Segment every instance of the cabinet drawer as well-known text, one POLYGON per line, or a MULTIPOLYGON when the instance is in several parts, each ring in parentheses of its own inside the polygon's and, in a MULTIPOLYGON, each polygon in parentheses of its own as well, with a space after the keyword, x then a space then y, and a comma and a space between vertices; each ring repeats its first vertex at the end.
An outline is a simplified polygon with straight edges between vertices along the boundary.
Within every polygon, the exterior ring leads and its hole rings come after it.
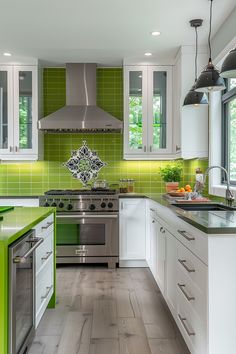
POLYGON ((206 264, 208 264, 208 239, 207 234, 199 230, 178 217, 173 211, 165 207, 161 206, 157 206, 156 209, 157 214, 163 221, 167 230, 171 233, 182 243, 196 255, 206 264))
POLYGON ((197 286, 195 284, 185 272, 180 265, 180 266, 177 267, 177 274, 176 283, 178 296, 183 299, 183 303, 185 301, 191 308, 195 313, 195 314, 204 324, 207 320, 207 291, 206 287, 203 289, 201 289, 197 286))
POLYGON ((39 223, 34 227, 36 234, 37 237, 44 237, 54 229, 54 214, 50 214, 49 216, 39 223))
POLYGON ((44 268, 36 277, 36 290, 35 299, 36 321, 36 328, 49 302, 54 290, 53 287, 53 276, 54 270, 53 261, 53 257, 50 257, 50 258, 47 263, 47 264, 44 268))
POLYGON ((207 354, 207 323, 202 321, 198 318, 193 310, 192 310, 190 305, 185 302, 181 294, 177 292, 177 314, 176 318, 177 324, 192 354, 207 354))
POLYGON ((52 231, 47 233, 44 238, 44 242, 36 249, 35 260, 36 271, 36 275, 39 273, 49 260, 52 256, 53 259, 54 247, 53 241, 54 239, 54 234, 53 229, 52 231))
POLYGON ((177 261, 178 267, 193 283, 198 289, 199 287, 200 292, 205 294, 207 291, 207 275, 208 269, 206 265, 202 262, 191 252, 179 242, 178 241, 177 250, 177 261))

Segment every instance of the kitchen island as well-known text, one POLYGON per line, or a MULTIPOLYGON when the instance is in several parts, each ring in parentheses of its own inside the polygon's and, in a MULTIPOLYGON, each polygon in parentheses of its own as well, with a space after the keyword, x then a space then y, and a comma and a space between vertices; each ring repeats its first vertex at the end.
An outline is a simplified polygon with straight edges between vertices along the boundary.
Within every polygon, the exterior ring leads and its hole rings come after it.
MULTIPOLYGON (((4 218, 0 223, 0 315, 0 354, 8 354, 9 352, 8 346, 9 320, 9 309, 10 305, 9 300, 9 246, 13 244, 29 231, 33 229, 36 237, 40 237, 46 239, 50 236, 53 242, 51 260, 46 260, 44 268, 44 264, 40 265, 37 264, 37 255, 36 253, 34 269, 36 287, 37 285, 37 277, 40 277, 40 267, 42 267, 42 275, 45 270, 47 265, 46 263, 51 264, 54 269, 51 270, 53 280, 53 286, 49 295, 50 299, 48 301, 50 307, 55 307, 55 242, 54 227, 55 209, 53 208, 16 207, 13 209, 5 212, 0 215, 4 218)), ((42 306, 36 314, 35 312, 36 323, 38 318, 41 318, 44 307, 42 306)), ((48 242, 43 242, 42 246, 44 243, 46 248, 48 242)), ((40 248, 36 251, 40 254, 40 248)))

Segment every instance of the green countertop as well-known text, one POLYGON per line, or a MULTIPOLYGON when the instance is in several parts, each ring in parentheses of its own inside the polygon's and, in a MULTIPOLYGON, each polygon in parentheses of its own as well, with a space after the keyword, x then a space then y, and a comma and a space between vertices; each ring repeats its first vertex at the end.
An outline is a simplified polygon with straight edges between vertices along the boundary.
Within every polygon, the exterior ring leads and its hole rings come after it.
POLYGON ((44 207, 15 207, 14 209, 7 212, 4 212, 2 221, 0 221, 0 245, 4 244, 5 245, 9 245, 20 237, 38 223, 53 212, 55 211, 55 208, 49 207, 48 208, 44 207))

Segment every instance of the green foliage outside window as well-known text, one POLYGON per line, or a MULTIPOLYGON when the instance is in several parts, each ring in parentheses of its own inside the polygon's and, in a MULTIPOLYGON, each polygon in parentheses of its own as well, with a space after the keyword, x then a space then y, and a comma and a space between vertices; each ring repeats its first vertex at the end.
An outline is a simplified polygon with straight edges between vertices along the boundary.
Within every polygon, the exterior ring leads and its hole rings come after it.
POLYGON ((20 96, 19 101, 19 145, 21 149, 25 149, 33 147, 32 146, 32 119, 31 114, 32 114, 31 110, 31 106, 32 98, 29 96, 20 96))
MULTIPOLYGON (((143 121, 142 112, 142 96, 130 96, 129 99, 129 145, 131 149, 135 149, 142 148, 143 121)), ((161 96, 156 94, 153 98, 153 143, 154 147, 158 148, 163 147, 161 144, 161 136, 163 125, 165 125, 165 122, 161 122, 161 96)))

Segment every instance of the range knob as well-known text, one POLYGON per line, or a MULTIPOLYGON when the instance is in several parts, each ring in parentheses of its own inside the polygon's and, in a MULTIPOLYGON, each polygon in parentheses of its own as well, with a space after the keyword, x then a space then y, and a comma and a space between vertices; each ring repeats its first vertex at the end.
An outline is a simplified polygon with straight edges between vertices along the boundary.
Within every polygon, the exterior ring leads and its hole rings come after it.
POLYGON ((49 207, 50 205, 47 201, 44 203, 44 207, 49 207))
POLYGON ((60 202, 58 206, 59 208, 63 208, 64 207, 64 203, 62 202, 60 202))
POLYGON ((67 210, 72 210, 73 209, 73 205, 69 203, 67 206, 67 210))
POLYGON ((101 208, 105 208, 106 207, 106 203, 104 202, 101 203, 101 208))
POLYGON ((96 208, 94 204, 90 204, 89 208, 91 211, 96 209, 94 208, 96 208))
POLYGON ((58 204, 54 201, 51 205, 52 207, 56 207, 57 205, 58 204))
POLYGON ((108 208, 112 208, 113 207, 113 203, 111 202, 108 203, 108 208))

